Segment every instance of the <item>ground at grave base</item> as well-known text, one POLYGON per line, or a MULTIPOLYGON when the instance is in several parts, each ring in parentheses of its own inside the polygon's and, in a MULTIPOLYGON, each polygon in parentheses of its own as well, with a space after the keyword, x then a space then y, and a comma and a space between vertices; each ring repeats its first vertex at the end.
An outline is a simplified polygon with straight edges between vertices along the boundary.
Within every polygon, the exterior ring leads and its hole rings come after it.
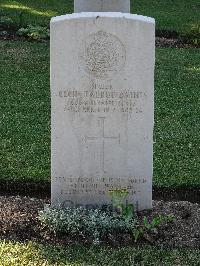
MULTIPOLYGON (((161 37, 157 36, 155 40, 155 44, 157 48, 198 48, 200 47, 200 43, 195 43, 191 41, 186 41, 179 38, 174 38, 176 37, 171 38, 161 37)), ((11 35, 4 36, 0 36, 0 40, 11 40, 22 41, 24 42, 31 39, 26 37, 15 35, 17 34, 9 34, 11 35)), ((48 40, 43 40, 40 42, 47 43, 50 41, 48 40)), ((32 42, 38 42, 38 40, 32 40, 32 42)))
MULTIPOLYGON (((90 240, 84 240, 79 237, 61 236, 56 236, 42 226, 38 220, 38 211, 43 209, 45 203, 49 203, 49 199, 39 199, 27 197, 13 196, 0 196, 0 239, 3 239, 15 241, 32 241, 45 244, 61 244, 61 245, 82 243, 85 244, 91 244, 90 240)), ((171 214, 175 217, 173 221, 159 226, 156 234, 154 233, 151 237, 149 243, 144 241, 138 243, 139 246, 145 246, 146 244, 150 244, 154 246, 168 248, 195 248, 200 249, 200 204, 192 203, 184 201, 175 202, 153 201, 153 210, 144 212, 139 215, 141 218, 145 215, 150 218, 160 215, 167 215, 171 214)), ((119 246, 134 246, 131 236, 126 235, 114 236, 105 240, 105 244, 109 244, 114 247, 119 246)))

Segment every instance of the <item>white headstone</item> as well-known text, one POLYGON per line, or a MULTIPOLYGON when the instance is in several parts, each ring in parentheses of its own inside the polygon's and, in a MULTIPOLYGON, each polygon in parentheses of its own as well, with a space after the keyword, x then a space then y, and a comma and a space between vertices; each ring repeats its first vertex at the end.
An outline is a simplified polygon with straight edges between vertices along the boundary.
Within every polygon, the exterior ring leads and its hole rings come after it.
POLYGON ((75 0, 74 3, 74 11, 77 12, 115 12, 130 13, 130 0, 75 0))
POLYGON ((51 63, 52 135, 52 204, 60 203, 64 206, 98 206, 110 202, 108 190, 118 188, 124 188, 129 190, 129 196, 128 201, 137 205, 138 210, 149 209, 152 205, 153 140, 154 106, 154 72, 155 28, 154 19, 136 15, 117 13, 81 13, 56 17, 51 20, 51 63))

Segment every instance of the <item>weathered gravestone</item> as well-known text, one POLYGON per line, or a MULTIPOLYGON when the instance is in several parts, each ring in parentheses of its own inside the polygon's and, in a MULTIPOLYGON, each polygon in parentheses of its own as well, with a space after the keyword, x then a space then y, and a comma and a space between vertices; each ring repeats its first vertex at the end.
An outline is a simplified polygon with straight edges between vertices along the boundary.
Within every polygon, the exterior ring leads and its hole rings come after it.
POLYGON ((130 0, 75 0, 74 3, 74 11, 77 12, 118 12, 129 13, 130 11, 130 0))
POLYGON ((154 19, 136 15, 117 13, 77 13, 53 18, 51 22, 51 62, 52 134, 52 204, 61 204, 65 206, 75 206, 96 207, 110 202, 108 190, 118 188, 126 188, 130 191, 128 201, 135 204, 139 210, 152 208, 153 138, 154 80, 154 25, 154 19))

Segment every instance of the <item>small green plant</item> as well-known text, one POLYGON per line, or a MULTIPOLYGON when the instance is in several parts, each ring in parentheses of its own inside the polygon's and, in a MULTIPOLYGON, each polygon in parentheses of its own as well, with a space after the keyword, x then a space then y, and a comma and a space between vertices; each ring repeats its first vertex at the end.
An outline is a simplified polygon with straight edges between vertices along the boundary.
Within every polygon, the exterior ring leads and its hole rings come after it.
POLYGON ((129 194, 128 190, 126 189, 112 189, 114 190, 109 190, 109 192, 108 192, 111 198, 112 205, 114 209, 118 214, 119 215, 121 215, 125 220, 129 220, 133 218, 134 214, 134 205, 132 204, 127 204, 127 201, 125 206, 125 203, 124 203, 127 198, 129 194))
POLYGON ((149 234, 150 233, 164 222, 169 221, 171 221, 175 218, 171 215, 165 216, 160 215, 158 216, 153 218, 152 221, 148 221, 147 217, 145 215, 141 224, 137 224, 133 227, 131 229, 132 235, 134 239, 135 242, 137 242, 140 237, 144 237, 144 236, 149 234))
POLYGON ((50 35, 49 29, 45 27, 39 26, 28 25, 26 28, 20 28, 17 32, 18 35, 20 36, 29 37, 30 39, 39 40, 48 39, 50 35))
POLYGON ((123 204, 124 201, 127 197, 129 193, 127 189, 112 189, 114 190, 109 190, 109 192, 108 192, 111 197, 111 199, 113 206, 117 207, 118 206, 122 204, 123 204))
POLYGON ((126 207, 124 203, 124 202, 127 197, 129 193, 127 189, 116 189, 112 190, 109 190, 109 194, 111 197, 111 201, 115 211, 116 209, 118 214, 119 215, 124 219, 127 224, 127 228, 129 228, 133 237, 135 242, 137 242, 139 238, 143 237, 151 232, 157 227, 166 221, 172 220, 174 218, 171 216, 163 216, 159 215, 158 217, 154 217, 150 223, 145 215, 142 222, 143 223, 139 223, 138 218, 137 220, 135 215, 134 217, 134 205, 132 204, 126 204, 126 207))

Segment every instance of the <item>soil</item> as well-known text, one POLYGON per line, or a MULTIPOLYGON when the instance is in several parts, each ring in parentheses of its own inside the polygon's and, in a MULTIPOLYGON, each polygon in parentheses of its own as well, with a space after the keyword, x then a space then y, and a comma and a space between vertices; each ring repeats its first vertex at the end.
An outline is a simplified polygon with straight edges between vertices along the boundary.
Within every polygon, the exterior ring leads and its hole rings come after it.
MULTIPOLYGON (((13 180, 6 181, 1 179, 0 184, 0 196, 5 196, 16 195, 33 197, 45 199, 46 198, 50 198, 51 194, 51 183, 47 181, 45 182, 35 182, 31 181, 27 182, 18 180, 13 181, 13 180)), ((174 189, 169 188, 165 188, 153 187, 153 199, 155 200, 174 201, 188 201, 194 203, 199 203, 200 205, 200 187, 190 187, 188 188, 184 186, 185 187, 177 187, 174 189)))
MULTIPOLYGON (((84 244, 91 243, 91 240, 84 240, 77 236, 71 237, 67 235, 56 235, 48 230, 48 229, 42 226, 38 219, 38 212, 44 208, 44 204, 50 203, 50 198, 41 199, 19 196, 0 196, 0 239, 23 241, 33 240, 39 243, 62 244, 78 243, 83 242, 84 244)), ((173 221, 164 222, 164 223, 138 243, 138 245, 150 244, 158 246, 174 248, 177 247, 200 248, 200 204, 183 201, 175 202, 166 202, 162 200, 158 201, 153 201, 153 207, 152 211, 145 211, 138 214, 139 219, 143 219, 144 215, 148 217, 150 220, 154 217, 160 215, 167 215, 172 214, 174 217, 173 221)), ((110 235, 104 240, 113 246, 124 245, 134 245, 130 235, 126 234, 127 235, 110 235)))
POLYGON ((195 43, 185 41, 179 38, 170 38, 160 37, 156 37, 156 47, 161 48, 199 48, 199 45, 197 44, 193 44, 195 43))

